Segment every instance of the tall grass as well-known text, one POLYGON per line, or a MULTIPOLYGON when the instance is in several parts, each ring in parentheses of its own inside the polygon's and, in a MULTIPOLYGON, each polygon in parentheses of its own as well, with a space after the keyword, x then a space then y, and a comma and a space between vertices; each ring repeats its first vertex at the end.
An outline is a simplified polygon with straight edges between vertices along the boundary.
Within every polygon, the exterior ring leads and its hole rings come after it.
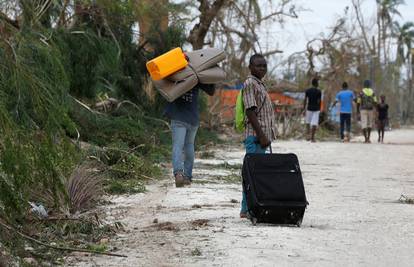
POLYGON ((85 210, 91 206, 93 202, 98 200, 103 193, 103 178, 100 174, 98 169, 92 164, 86 164, 79 165, 73 172, 66 184, 69 199, 70 203, 70 209, 71 213, 80 212, 85 210))

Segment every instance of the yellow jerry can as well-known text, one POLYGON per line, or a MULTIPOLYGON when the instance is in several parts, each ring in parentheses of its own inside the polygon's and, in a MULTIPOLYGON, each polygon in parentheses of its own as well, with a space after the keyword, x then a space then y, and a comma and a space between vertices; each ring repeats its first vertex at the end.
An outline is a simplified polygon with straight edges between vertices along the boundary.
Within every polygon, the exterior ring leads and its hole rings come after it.
POLYGON ((146 67, 151 76, 152 80, 160 80, 182 69, 188 65, 188 63, 183 52, 182 52, 181 48, 174 48, 168 52, 157 57, 151 60, 146 63, 146 67))

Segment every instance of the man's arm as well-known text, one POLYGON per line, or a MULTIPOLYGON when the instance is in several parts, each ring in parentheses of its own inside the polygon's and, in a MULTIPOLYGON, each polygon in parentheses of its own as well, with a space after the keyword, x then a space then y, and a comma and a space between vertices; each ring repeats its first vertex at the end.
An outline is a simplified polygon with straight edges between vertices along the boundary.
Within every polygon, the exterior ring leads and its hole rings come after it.
POLYGON ((361 105, 359 100, 356 101, 357 113, 357 120, 360 121, 361 119, 360 109, 360 105, 361 105))
POLYGON ((256 107, 253 107, 246 110, 246 115, 254 130, 259 140, 259 142, 262 148, 266 148, 267 147, 271 144, 270 140, 266 137, 258 121, 256 114, 256 107))
POLYGON ((357 114, 359 117, 360 111, 361 99, 360 101, 361 96, 359 94, 355 99, 357 110, 357 114))
POLYGON ((332 109, 334 106, 335 108, 335 106, 338 102, 338 101, 336 98, 335 100, 331 106, 330 108, 332 109))
POLYGON ((213 96, 215 92, 215 85, 213 84, 200 84, 202 83, 199 84, 200 88, 201 89, 210 96, 213 96))
POLYGON ((304 113, 306 111, 307 97, 306 93, 305 92, 305 96, 303 104, 303 108, 302 113, 304 113))
POLYGON ((386 104, 386 116, 387 114, 386 119, 388 120, 389 119, 389 115, 388 110, 389 110, 389 106, 390 105, 386 104))
POLYGON ((318 102, 319 106, 319 110, 323 109, 322 108, 322 93, 323 92, 319 91, 318 102))

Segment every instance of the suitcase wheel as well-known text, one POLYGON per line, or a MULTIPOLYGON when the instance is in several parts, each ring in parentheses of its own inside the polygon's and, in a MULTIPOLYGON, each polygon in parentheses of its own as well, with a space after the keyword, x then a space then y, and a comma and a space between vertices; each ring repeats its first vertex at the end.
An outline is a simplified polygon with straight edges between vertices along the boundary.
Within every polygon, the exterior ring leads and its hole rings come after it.
POLYGON ((257 218, 253 217, 251 217, 251 221, 254 226, 257 224, 257 218))

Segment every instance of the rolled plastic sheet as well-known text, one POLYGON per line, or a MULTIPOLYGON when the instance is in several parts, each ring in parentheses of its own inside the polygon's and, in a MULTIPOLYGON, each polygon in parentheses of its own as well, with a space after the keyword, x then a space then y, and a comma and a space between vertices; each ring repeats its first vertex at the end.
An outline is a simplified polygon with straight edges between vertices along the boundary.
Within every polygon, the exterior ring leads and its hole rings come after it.
POLYGON ((226 76, 225 72, 217 65, 220 62, 225 59, 224 51, 216 48, 207 48, 205 49, 197 50, 190 52, 185 52, 189 59, 189 64, 183 69, 159 81, 153 81, 154 85, 160 93, 167 101, 171 102, 183 95, 195 87, 198 83, 211 84, 219 83, 225 80, 226 76))

